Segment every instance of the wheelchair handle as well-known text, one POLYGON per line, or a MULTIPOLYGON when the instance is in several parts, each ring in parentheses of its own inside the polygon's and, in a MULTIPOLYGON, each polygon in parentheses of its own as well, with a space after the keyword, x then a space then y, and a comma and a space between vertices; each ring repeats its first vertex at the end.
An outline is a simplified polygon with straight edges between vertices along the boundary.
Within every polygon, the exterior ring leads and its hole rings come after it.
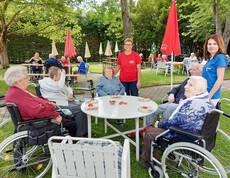
POLYGON ((5 107, 7 105, 4 103, 2 104, 0 104, 0 108, 5 107))

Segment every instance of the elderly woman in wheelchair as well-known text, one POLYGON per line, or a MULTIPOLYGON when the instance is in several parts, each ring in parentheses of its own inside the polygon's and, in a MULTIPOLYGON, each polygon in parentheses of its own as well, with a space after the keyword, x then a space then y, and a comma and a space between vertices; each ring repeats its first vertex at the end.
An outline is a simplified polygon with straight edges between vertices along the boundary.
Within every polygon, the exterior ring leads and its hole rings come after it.
POLYGON ((44 98, 39 97, 27 90, 29 82, 26 69, 22 67, 12 67, 7 70, 4 76, 5 82, 10 86, 5 97, 5 103, 0 107, 7 106, 14 124, 14 134, 0 143, 0 175, 4 177, 13 177, 16 175, 19 177, 25 177, 29 176, 35 177, 43 176, 49 169, 52 163, 50 158, 48 149, 46 145, 48 140, 51 136, 56 135, 63 131, 63 125, 68 131, 71 136, 76 136, 76 125, 74 120, 60 113, 56 112, 55 104, 44 98))
MULTIPOLYGON (((144 168, 149 168, 149 173, 151 177, 162 177, 164 172, 165 177, 177 177, 179 174, 183 177, 216 177, 225 177, 226 173, 224 169, 217 159, 208 151, 204 149, 207 145, 204 141, 202 136, 200 135, 208 112, 215 108, 208 96, 207 89, 207 82, 204 78, 196 76, 192 76, 185 87, 185 95, 187 99, 181 102, 178 107, 169 118, 169 120, 160 122, 156 121, 154 127, 147 130, 144 138, 144 142, 142 152, 142 157, 145 161, 140 161, 140 166, 144 168), (159 154, 160 150, 164 152, 160 163, 159 154)), ((215 126, 217 127, 218 120, 215 126)))

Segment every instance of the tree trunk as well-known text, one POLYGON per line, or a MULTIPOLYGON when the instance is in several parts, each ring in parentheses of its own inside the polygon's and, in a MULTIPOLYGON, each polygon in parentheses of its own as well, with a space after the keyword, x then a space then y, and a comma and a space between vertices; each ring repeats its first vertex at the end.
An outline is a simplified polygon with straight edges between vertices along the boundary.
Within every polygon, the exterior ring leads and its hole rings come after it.
POLYGON ((131 22, 132 24, 130 17, 129 19, 129 14, 128 9, 127 0, 121 0, 122 10, 123 27, 124 35, 124 39, 129 38, 131 38, 132 25, 131 22))
POLYGON ((3 28, 2 28, 0 40, 0 57, 1 69, 5 69, 9 68, 9 63, 7 51, 7 28, 2 25, 2 27, 5 27, 3 28))
POLYGON ((220 0, 216 0, 218 1, 213 5, 213 11, 215 19, 216 27, 216 33, 220 35, 222 35, 221 20, 220 21, 219 10, 219 6, 220 0))
POLYGON ((228 49, 228 45, 230 40, 230 6, 229 4, 229 9, 228 14, 226 18, 225 28, 224 31, 223 36, 225 48, 226 51, 228 49))

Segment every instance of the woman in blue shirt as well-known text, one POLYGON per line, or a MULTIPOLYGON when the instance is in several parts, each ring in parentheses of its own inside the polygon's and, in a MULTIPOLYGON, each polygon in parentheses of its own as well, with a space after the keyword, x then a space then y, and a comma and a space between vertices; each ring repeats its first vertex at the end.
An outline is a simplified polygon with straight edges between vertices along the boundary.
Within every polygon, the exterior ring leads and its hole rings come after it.
POLYGON ((221 90, 221 86, 223 82, 224 78, 224 75, 227 64, 227 60, 225 54, 224 43, 223 39, 220 35, 216 34, 215 34, 208 36, 204 44, 203 50, 204 58, 205 59, 209 59, 203 68, 202 78, 203 76, 207 81, 207 90, 209 93, 209 97, 213 102, 215 104, 218 102, 221 96, 220 94, 221 90))
POLYGON ((80 65, 77 65, 78 69, 78 74, 86 74, 86 69, 85 64, 81 56, 78 56, 77 59, 79 63, 80 61, 80 65))
MULTIPOLYGON (((103 76, 99 78, 98 83, 96 87, 96 91, 98 94, 98 96, 114 95, 115 94, 123 95, 125 91, 125 87, 123 85, 117 77, 113 76, 114 74, 114 70, 112 66, 104 66, 103 69, 103 76)), ((117 120, 117 122, 119 126, 123 126, 124 125, 122 121, 123 120, 117 120)))

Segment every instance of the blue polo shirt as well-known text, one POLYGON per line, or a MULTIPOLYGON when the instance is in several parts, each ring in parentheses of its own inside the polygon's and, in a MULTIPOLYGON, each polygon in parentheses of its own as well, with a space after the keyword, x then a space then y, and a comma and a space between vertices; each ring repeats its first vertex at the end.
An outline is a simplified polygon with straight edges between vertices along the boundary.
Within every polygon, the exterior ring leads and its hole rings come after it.
MULTIPOLYGON (((207 90, 209 93, 212 89, 217 79, 217 69, 220 67, 224 67, 226 69, 227 64, 227 60, 225 55, 222 54, 218 54, 216 57, 211 60, 208 60, 204 67, 203 68, 202 77, 204 77, 207 81, 207 90)), ((221 85, 220 87, 216 92, 211 99, 218 99, 222 96, 220 95, 221 89, 221 85)))

